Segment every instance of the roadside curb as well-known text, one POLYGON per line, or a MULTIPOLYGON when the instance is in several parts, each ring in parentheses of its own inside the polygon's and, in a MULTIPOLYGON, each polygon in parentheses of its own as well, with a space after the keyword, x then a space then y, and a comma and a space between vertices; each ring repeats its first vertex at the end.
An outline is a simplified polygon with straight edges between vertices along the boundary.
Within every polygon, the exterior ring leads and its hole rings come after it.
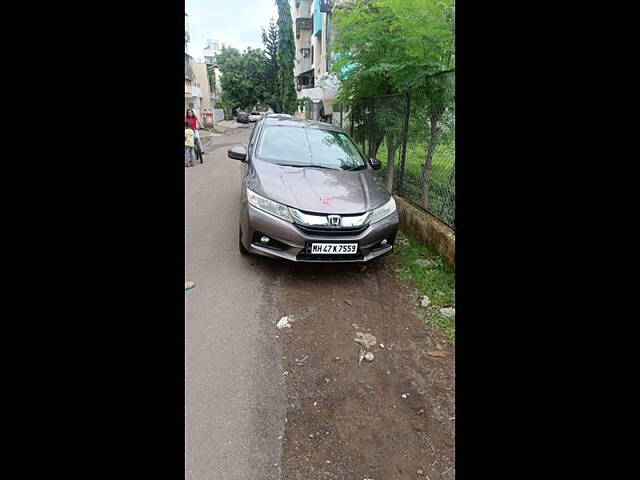
POLYGON ((449 263, 455 266, 455 231, 432 215, 414 205, 406 199, 394 194, 400 219, 400 225, 415 235, 423 242, 433 249, 449 263))

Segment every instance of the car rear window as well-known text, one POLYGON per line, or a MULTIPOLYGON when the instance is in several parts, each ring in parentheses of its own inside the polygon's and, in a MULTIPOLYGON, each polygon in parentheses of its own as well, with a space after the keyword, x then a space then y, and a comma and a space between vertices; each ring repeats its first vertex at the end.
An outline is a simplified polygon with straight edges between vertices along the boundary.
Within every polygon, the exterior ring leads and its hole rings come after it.
POLYGON ((261 135, 257 154, 261 159, 275 163, 296 166, 319 166, 338 169, 345 169, 365 166, 364 160, 351 139, 345 134, 341 132, 311 128, 280 126, 265 127, 261 135))

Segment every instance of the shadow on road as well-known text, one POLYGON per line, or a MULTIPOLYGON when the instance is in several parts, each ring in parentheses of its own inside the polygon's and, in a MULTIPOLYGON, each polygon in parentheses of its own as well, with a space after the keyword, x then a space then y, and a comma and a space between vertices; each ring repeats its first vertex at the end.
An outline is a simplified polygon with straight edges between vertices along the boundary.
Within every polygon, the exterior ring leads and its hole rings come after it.
POLYGON ((387 261, 385 257, 376 259, 367 263, 300 263, 290 262, 285 260, 267 257, 253 255, 246 258, 248 266, 272 278, 285 275, 291 278, 300 280, 314 277, 320 279, 332 279, 341 278, 346 279, 365 272, 370 273, 375 273, 384 268, 387 261))

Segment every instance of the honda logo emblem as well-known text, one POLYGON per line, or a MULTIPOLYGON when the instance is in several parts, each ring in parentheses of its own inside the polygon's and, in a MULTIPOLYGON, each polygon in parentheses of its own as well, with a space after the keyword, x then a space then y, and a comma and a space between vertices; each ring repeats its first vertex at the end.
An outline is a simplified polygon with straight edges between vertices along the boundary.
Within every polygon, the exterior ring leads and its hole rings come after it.
POLYGON ((329 224, 332 227, 339 227, 341 223, 341 217, 337 215, 330 215, 328 216, 329 224))

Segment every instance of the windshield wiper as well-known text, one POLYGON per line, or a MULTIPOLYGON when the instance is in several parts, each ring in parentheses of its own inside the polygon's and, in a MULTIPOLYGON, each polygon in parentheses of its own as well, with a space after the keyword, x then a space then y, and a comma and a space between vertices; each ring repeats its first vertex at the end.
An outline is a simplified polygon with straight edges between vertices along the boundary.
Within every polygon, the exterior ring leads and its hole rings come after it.
POLYGON ((366 165, 356 165, 356 166, 345 169, 343 170, 348 171, 360 170, 366 168, 366 165))
POLYGON ((308 165, 308 167, 317 168, 333 170, 341 170, 340 168, 336 168, 319 165, 315 165, 311 164, 313 165, 308 165))
POLYGON ((291 167, 304 168, 317 168, 333 170, 340 170, 339 168, 335 168, 319 165, 309 164, 305 165, 293 164, 286 164, 276 163, 276 165, 283 166, 291 167))

